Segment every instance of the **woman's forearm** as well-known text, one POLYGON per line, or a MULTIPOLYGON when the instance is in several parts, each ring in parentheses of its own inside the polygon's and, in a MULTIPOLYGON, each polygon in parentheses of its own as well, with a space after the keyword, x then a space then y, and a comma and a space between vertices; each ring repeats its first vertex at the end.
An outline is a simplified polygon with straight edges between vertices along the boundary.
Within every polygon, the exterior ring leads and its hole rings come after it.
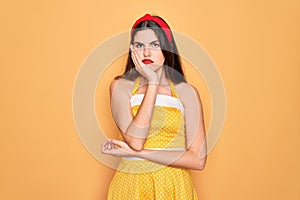
POLYGON ((158 150, 152 150, 144 149, 141 151, 137 152, 132 156, 134 156, 152 161, 161 164, 170 166, 197 170, 203 170, 205 166, 206 162, 206 156, 201 157, 201 156, 196 153, 196 152, 191 150, 183 151, 158 150))
POLYGON ((158 84, 153 83, 149 83, 146 90, 143 100, 135 117, 130 124, 127 129, 127 130, 124 135, 125 139, 126 142, 135 150, 142 150, 144 144, 147 138, 149 131, 152 115, 156 99, 157 92, 158 88, 158 84))

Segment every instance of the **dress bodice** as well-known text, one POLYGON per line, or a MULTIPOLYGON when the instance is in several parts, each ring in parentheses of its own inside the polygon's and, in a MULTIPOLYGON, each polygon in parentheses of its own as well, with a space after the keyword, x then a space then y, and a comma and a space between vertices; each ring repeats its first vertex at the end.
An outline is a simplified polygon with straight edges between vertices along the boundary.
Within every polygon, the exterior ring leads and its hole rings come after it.
MULTIPOLYGON (((163 94, 157 94, 156 100, 154 108, 152 115, 149 133, 146 141, 143 147, 147 149, 156 148, 162 148, 166 149, 171 148, 185 148, 185 128, 184 113, 184 109, 183 105, 179 99, 175 88, 172 82, 169 80, 172 96, 167 95, 163 94)), ((139 77, 135 80, 130 101, 133 115, 135 117, 138 111, 144 97, 144 94, 139 94, 137 93, 140 83, 140 79, 139 77)))

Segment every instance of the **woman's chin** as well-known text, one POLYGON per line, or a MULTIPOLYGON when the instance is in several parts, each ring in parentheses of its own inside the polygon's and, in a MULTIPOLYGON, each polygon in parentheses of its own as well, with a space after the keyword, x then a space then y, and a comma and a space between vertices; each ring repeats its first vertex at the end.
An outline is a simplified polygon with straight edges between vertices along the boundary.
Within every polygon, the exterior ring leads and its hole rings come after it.
POLYGON ((152 63, 152 64, 147 65, 154 71, 157 72, 162 68, 162 65, 160 65, 152 63))

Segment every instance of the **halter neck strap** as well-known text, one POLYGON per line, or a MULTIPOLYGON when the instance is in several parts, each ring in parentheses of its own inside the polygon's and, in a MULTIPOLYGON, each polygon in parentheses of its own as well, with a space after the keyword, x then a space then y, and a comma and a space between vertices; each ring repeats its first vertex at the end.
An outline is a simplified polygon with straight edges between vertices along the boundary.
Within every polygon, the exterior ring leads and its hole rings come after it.
POLYGON ((132 96, 136 94, 137 94, 138 89, 139 87, 140 81, 140 77, 137 77, 139 78, 135 78, 137 79, 135 80, 132 92, 132 96))

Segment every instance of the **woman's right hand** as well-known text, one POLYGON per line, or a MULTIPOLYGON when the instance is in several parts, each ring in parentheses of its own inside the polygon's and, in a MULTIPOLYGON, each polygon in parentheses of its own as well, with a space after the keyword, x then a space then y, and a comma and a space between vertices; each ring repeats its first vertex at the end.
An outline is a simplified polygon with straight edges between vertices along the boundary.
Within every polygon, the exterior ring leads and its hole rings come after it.
POLYGON ((136 51, 137 50, 134 50, 132 45, 130 45, 131 53, 131 57, 135 65, 136 70, 143 76, 147 79, 149 83, 158 83, 158 77, 157 75, 150 67, 143 63, 138 54, 136 51))

